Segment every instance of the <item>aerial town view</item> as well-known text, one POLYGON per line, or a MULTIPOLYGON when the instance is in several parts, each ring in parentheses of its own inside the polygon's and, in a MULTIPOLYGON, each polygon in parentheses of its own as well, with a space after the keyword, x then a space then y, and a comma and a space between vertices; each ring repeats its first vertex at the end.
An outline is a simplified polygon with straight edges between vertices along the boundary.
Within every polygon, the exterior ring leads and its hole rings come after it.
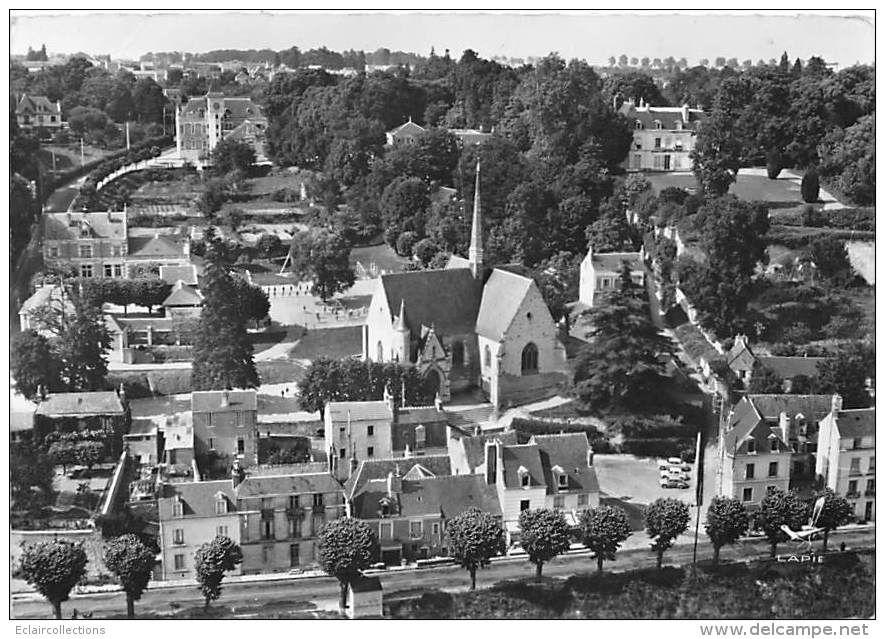
POLYGON ((72 13, 11 11, 9 79, 9 630, 19 634, 100 634, 129 620, 491 619, 694 620, 690 634, 797 634, 787 621, 809 623, 807 635, 868 635, 875 626, 875 12, 789 16, 751 14, 505 13, 72 13))

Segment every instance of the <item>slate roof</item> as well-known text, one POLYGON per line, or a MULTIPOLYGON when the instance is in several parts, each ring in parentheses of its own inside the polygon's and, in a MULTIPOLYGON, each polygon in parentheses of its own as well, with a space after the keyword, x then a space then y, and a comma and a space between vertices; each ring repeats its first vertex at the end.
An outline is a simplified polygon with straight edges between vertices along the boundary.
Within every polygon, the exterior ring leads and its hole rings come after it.
POLYGON ((210 93, 206 96, 198 97, 192 97, 183 108, 184 114, 196 114, 200 110, 206 111, 208 106, 209 111, 214 112, 211 107, 216 99, 222 103, 220 111, 222 113, 226 110, 230 110, 230 119, 235 121, 249 118, 254 119, 263 118, 264 116, 260 106, 247 97, 227 98, 221 93, 210 93))
POLYGON ((638 107, 625 102, 619 111, 629 119, 642 122, 644 129, 655 130, 655 120, 661 121, 662 130, 675 130, 674 122, 679 121, 685 130, 697 130, 697 125, 708 117, 701 109, 689 109, 687 121, 683 116, 683 109, 679 107, 638 107))
POLYGON ((108 415, 117 414, 121 415, 126 411, 118 395, 113 391, 101 391, 99 392, 82 392, 50 394, 47 398, 39 403, 35 414, 50 417, 58 416, 97 415, 108 415))
POLYGON ((557 494, 561 491, 552 471, 553 466, 560 466, 567 477, 567 487, 561 492, 580 490, 584 492, 598 492, 599 486, 595 468, 588 466, 588 453, 590 449, 590 444, 585 433, 564 433, 566 434, 536 435, 531 438, 530 443, 536 444, 540 450, 541 460, 548 494, 557 494))
POLYGON ((441 422, 448 423, 448 415, 445 410, 439 410, 433 405, 428 407, 406 407, 398 409, 395 421, 399 424, 427 424, 441 422))
MULTIPOLYGON (((52 300, 61 300, 62 290, 60 286, 54 284, 52 285, 45 285, 37 289, 34 294, 29 297, 22 305, 18 314, 24 314, 42 307, 52 300)), ((70 302, 66 306, 71 307, 70 302)))
POLYGON ((257 410, 257 395, 255 390, 232 390, 230 391, 194 391, 191 398, 192 412, 217 412, 241 410, 257 410), (225 392, 228 396, 228 405, 226 408, 221 406, 222 397, 225 392))
POLYGON ((238 498, 277 495, 283 495, 305 493, 328 493, 341 491, 342 486, 333 476, 327 473, 315 473, 311 474, 302 474, 275 476, 247 476, 238 486, 236 491, 238 498))
POLYGON ((484 288, 478 316, 476 322, 476 332, 480 335, 496 341, 501 340, 509 327, 533 283, 532 279, 510 272, 495 268, 487 281, 484 288))
POLYGON ((150 259, 157 258, 180 257, 188 257, 183 243, 178 241, 175 236, 164 236, 156 235, 152 237, 130 237, 128 240, 128 256, 131 258, 145 258, 150 259))
POLYGON ((516 431, 505 431, 505 432, 493 434, 482 434, 471 437, 465 437, 461 439, 463 445, 469 468, 473 471, 479 466, 485 463, 485 452, 486 442, 498 440, 505 446, 518 445, 518 439, 516 431))
POLYGON ((332 422, 346 422, 348 419, 348 412, 352 421, 386 420, 392 420, 392 414, 389 406, 386 401, 353 401, 349 402, 328 402, 326 409, 330 414, 332 422))
POLYGON ((523 466, 527 471, 530 477, 530 488, 546 487, 545 475, 540 454, 540 447, 535 444, 526 444, 522 445, 508 446, 503 447, 503 475, 505 488, 522 488, 518 469, 523 466))
POLYGON ((72 212, 68 213, 47 213, 43 215, 44 223, 44 240, 79 240, 81 223, 86 222, 91 232, 91 237, 109 239, 126 239, 125 213, 121 212, 72 212))
POLYGON ((399 313, 401 301, 405 298, 405 312, 408 327, 413 336, 421 336, 421 327, 434 325, 437 334, 441 336, 474 333, 482 292, 482 283, 473 277, 469 269, 449 269, 417 271, 382 275, 380 280, 390 311, 394 315, 399 313))
POLYGON ((17 105, 16 110, 17 114, 38 114, 61 115, 57 104, 52 102, 45 96, 31 96, 23 94, 17 105))
POLYGON ((156 434, 158 430, 158 425, 154 419, 148 418, 138 418, 132 420, 128 434, 123 436, 136 435, 141 436, 145 435, 156 434))
POLYGON ((144 330, 150 327, 155 330, 171 330, 175 324, 172 318, 156 316, 152 317, 128 317, 124 315, 116 315, 114 316, 105 316, 111 319, 122 330, 126 329, 133 330, 144 330))
POLYGON ((747 370, 751 371, 756 362, 756 358, 748 347, 740 347, 736 343, 728 353, 726 362, 731 369, 738 371, 742 371, 747 370))
POLYGON ((240 140, 247 141, 264 135, 264 130, 260 127, 250 120, 243 121, 225 135, 225 139, 240 140))
POLYGON ((726 451, 733 454, 745 438, 754 433, 767 435, 772 431, 783 441, 781 434, 778 429, 767 426, 765 422, 778 422, 782 411, 792 418, 801 413, 807 419, 819 421, 829 413, 832 403, 832 395, 801 395, 755 394, 746 396, 739 401, 729 419, 724 436, 724 446, 726 451))
POLYGON ((864 409, 852 409, 839 411, 836 416, 839 434, 841 438, 853 438, 875 436, 875 408, 866 408, 864 409))
POLYGON ((170 284, 175 285, 179 280, 188 285, 195 285, 198 283, 196 266, 192 263, 184 266, 176 266, 178 265, 169 266, 161 265, 159 271, 160 278, 170 284))
POLYGON ((757 359, 760 364, 772 370, 784 379, 791 379, 799 375, 804 375, 812 378, 818 374, 818 364, 827 360, 829 358, 817 357, 759 356, 757 359))
MULTIPOLYGON (((184 516, 218 517, 215 510, 216 498, 219 493, 225 497, 228 503, 228 513, 236 512, 236 495, 230 479, 221 480, 194 482, 168 483, 163 484, 160 495, 164 499, 169 499, 178 496, 183 504, 183 512, 184 516)), ((159 520, 168 520, 172 518, 172 506, 170 501, 162 501, 158 504, 159 520)))
POLYGON ((620 273, 623 262, 627 261, 633 271, 643 271, 645 267, 640 253, 636 252, 628 252, 596 253, 592 253, 592 265, 597 272, 620 273))
POLYGON ((420 457, 361 460, 356 470, 344 483, 345 494, 350 498, 368 481, 379 479, 386 479, 389 473, 396 472, 398 467, 402 477, 411 472, 414 466, 420 465, 424 471, 428 471, 437 476, 451 475, 451 463, 448 455, 429 455, 420 457))
POLYGON ((203 297, 200 293, 194 286, 188 285, 181 281, 175 284, 175 285, 170 293, 163 302, 163 306, 198 306, 203 304, 203 297))
MULTIPOLYGON (((430 477, 418 480, 402 480, 402 491, 398 493, 399 509, 399 517, 421 516, 438 514, 445 518, 451 518, 472 507, 478 508, 493 515, 501 515, 501 510, 494 485, 488 485, 480 475, 459 475, 430 477)), ((378 519, 381 508, 380 500, 388 496, 386 479, 370 480, 353 500, 355 517, 363 519, 378 519)))
POLYGON ((426 132, 425 128, 420 126, 410 120, 405 123, 387 132, 390 135, 407 134, 420 134, 426 132))

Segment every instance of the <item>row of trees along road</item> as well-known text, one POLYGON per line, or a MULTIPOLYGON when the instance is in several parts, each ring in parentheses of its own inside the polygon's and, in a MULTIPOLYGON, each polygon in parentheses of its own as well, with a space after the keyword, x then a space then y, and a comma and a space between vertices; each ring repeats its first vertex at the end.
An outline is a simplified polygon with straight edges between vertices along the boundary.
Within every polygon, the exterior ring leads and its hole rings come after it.
MULTIPOLYGON (((571 539, 575 537, 595 555, 598 573, 602 574, 604 561, 615 559, 615 553, 632 533, 627 514, 620 506, 602 506, 582 512, 577 530, 568 525, 561 511, 542 509, 521 511, 518 522, 522 547, 535 567, 536 580, 541 580, 544 564, 569 550, 571 539)), ((68 600, 71 590, 85 576, 87 560, 82 544, 55 539, 25 547, 20 563, 20 574, 51 603, 55 618, 61 619, 61 604, 68 600)), ((347 586, 379 559, 380 547, 375 531, 365 522, 351 518, 341 518, 325 524, 319 535, 320 562, 324 572, 340 581, 340 609, 346 606, 347 586)), ((476 588, 476 570, 488 566, 492 558, 506 552, 504 529, 496 518, 474 507, 452 518, 445 524, 451 557, 470 574, 471 590, 476 588)), ((126 534, 108 541, 104 555, 105 566, 117 577, 126 597, 128 618, 134 617, 134 602, 140 599, 151 577, 157 550, 132 534, 126 534)), ((200 546, 195 555, 195 576, 200 586, 206 608, 221 595, 224 576, 243 562, 241 547, 225 536, 218 536, 200 546)), ((809 519, 810 506, 794 493, 774 489, 762 501, 758 517, 770 544, 772 558, 776 555, 778 544, 787 540, 781 524, 798 531, 809 519)), ((662 569, 664 553, 688 527, 690 512, 687 503, 671 498, 661 498, 648 505, 645 514, 645 531, 651 539, 658 569, 662 569)), ((718 565, 721 548, 734 543, 749 530, 749 513, 739 500, 716 496, 708 507, 705 528, 713 546, 713 564, 718 565)), ((814 496, 825 498, 816 525, 823 529, 823 547, 826 551, 829 533, 849 520, 852 509, 845 499, 827 489, 814 496)))

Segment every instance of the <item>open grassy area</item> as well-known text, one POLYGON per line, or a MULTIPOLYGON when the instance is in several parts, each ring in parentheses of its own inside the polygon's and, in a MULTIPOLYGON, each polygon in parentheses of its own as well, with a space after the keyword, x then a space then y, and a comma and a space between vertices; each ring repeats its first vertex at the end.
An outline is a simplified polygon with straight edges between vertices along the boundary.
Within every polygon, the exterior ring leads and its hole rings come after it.
POLYGON ((362 331, 360 326, 345 326, 311 330, 304 334, 301 339, 293 348, 289 354, 291 358, 313 360, 320 356, 335 358, 349 357, 362 352, 362 331))
POLYGON ((409 263, 409 260, 396 254, 394 250, 386 244, 379 244, 379 245, 355 247, 351 251, 351 262, 354 264, 358 263, 368 270, 373 264, 379 271, 392 272, 401 272, 404 266, 409 263))
MULTIPOLYGON (((731 186, 730 192, 742 199, 749 201, 764 201, 776 209, 786 208, 801 207, 803 203, 799 187, 795 182, 783 177, 771 181, 764 175, 750 175, 739 171, 736 182, 731 186)), ((672 174, 668 173, 649 173, 645 176, 650 180, 656 192, 670 186, 693 189, 697 187, 695 176, 689 173, 672 174)))
POLYGON ((276 191, 283 188, 288 188, 300 192, 301 179, 299 179, 297 173, 286 170, 279 169, 274 171, 269 175, 249 179, 250 191, 253 195, 273 194, 276 191))

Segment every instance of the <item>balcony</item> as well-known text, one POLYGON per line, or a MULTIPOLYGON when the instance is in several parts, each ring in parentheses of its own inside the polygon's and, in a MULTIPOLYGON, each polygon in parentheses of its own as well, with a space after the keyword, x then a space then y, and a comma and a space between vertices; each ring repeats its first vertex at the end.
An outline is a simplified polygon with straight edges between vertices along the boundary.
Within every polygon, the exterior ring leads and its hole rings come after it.
POLYGON ((855 490, 856 491, 850 491, 845 494, 847 495, 845 495, 847 499, 855 499, 860 497, 860 492, 855 490))
POLYGON ((864 495, 866 497, 875 497, 875 489, 865 490, 864 495))
POLYGON ((260 511, 262 521, 263 520, 274 520, 274 508, 262 508, 260 511))
POLYGON ((287 518, 292 519, 299 519, 303 518, 305 511, 303 507, 299 506, 291 507, 291 506, 286 508, 286 512, 287 518))

